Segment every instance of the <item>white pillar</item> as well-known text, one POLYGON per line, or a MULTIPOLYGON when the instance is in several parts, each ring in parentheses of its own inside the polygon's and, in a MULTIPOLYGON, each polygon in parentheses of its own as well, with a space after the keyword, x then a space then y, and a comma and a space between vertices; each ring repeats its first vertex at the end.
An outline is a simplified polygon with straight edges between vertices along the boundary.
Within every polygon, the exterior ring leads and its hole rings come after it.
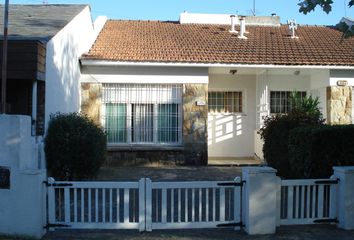
POLYGON ((347 167, 333 167, 334 173, 334 177, 338 178, 339 180, 337 192, 337 198, 338 220, 339 220, 338 227, 347 230, 354 230, 354 166, 349 166, 347 167))
POLYGON ((273 234, 276 230, 278 212, 277 205, 277 191, 280 186, 280 180, 276 175, 276 170, 269 167, 247 167, 242 169, 242 177, 245 182, 243 196, 243 221, 245 225, 245 229, 248 234, 273 234))

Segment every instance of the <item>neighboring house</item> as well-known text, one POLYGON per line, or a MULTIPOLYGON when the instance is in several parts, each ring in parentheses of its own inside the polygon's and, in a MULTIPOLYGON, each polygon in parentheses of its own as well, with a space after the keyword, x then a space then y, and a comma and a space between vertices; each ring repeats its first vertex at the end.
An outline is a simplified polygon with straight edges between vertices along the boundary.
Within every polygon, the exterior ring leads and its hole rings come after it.
MULTIPOLYGON (((7 77, 7 109, 6 114, 19 114, 32 116, 33 130, 32 135, 42 135, 52 113, 61 112, 74 112, 80 109, 80 86, 79 82, 80 74, 80 67, 78 59, 83 53, 88 51, 104 23, 105 19, 98 19, 94 26, 92 22, 90 9, 88 5, 14 5, 9 5, 8 50, 7 77)), ((0 5, 0 19, 3 19, 4 5, 0 5)), ((1 31, 1 53, 2 57, 2 44, 3 34, 1 31)), ((3 21, 0 22, 0 29, 3 29, 3 21)))
POLYGON ((230 15, 191 14, 183 12, 179 22, 108 20, 89 52, 81 57, 81 109, 106 128, 111 161, 167 160, 190 164, 207 164, 208 160, 253 158, 256 154, 261 157, 261 145, 257 131, 262 124, 264 115, 286 113, 288 109, 288 100, 290 92, 294 90, 300 91, 302 95, 311 95, 319 97, 321 109, 329 124, 351 123, 352 109, 351 87, 354 83, 354 38, 342 38, 342 33, 331 27, 299 25, 293 38, 287 25, 281 25, 279 17, 247 17, 240 33, 240 19, 234 19, 236 32, 230 24, 230 15))

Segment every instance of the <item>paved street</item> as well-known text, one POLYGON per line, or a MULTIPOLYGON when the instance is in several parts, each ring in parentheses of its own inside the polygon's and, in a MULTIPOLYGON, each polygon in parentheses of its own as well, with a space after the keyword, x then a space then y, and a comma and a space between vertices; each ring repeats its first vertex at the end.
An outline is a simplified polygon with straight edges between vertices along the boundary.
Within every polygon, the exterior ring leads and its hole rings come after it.
POLYGON ((192 230, 157 230, 147 233, 140 233, 136 230, 118 230, 82 231, 66 230, 51 232, 46 235, 43 239, 46 240, 64 240, 68 239, 87 240, 99 240, 103 239, 108 240, 170 240, 246 240, 269 240, 273 239, 278 240, 354 240, 354 231, 345 231, 329 225, 308 225, 306 226, 296 226, 282 227, 278 229, 276 234, 272 235, 262 235, 250 236, 242 231, 234 231, 231 229, 214 229, 192 230))

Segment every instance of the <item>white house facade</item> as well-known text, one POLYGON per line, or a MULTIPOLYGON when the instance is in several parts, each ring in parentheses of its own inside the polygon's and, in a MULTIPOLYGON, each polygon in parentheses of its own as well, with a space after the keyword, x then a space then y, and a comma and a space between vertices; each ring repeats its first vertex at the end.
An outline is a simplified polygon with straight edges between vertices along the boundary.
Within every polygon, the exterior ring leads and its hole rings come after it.
POLYGON ((288 109, 288 99, 290 92, 295 90, 303 94, 319 97, 321 109, 329 124, 342 124, 351 123, 352 102, 351 87, 354 83, 354 66, 353 39, 342 39, 340 32, 332 28, 317 26, 299 26, 294 38, 289 34, 287 25, 281 25, 278 17, 250 17, 233 19, 235 26, 230 26, 230 15, 196 15, 183 13, 179 22, 118 21, 108 20, 90 51, 81 57, 81 110, 88 113, 91 117, 104 126, 108 134, 109 161, 116 163, 130 161, 134 163, 159 160, 173 161, 185 164, 206 164, 210 160, 262 158, 261 148, 262 144, 256 131, 261 127, 264 117, 271 114, 286 113, 288 109))

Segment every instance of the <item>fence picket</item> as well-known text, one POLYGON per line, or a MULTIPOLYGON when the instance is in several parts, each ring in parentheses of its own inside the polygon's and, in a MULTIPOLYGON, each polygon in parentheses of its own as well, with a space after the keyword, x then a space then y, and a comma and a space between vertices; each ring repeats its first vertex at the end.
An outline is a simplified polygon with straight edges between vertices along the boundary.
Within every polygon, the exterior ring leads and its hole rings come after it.
POLYGON ((121 214, 120 211, 120 190, 118 187, 116 190, 116 204, 117 208, 116 206, 117 223, 121 222, 120 221, 121 214))
POLYGON ((109 192, 109 221, 110 223, 113 222, 113 210, 112 195, 112 190, 110 187, 109 192))
POLYGON ((206 195, 205 202, 206 203, 205 207, 206 211, 205 209, 205 221, 208 222, 209 220, 209 188, 206 188, 205 191, 205 197, 206 195))
POLYGON ((287 211, 287 216, 289 219, 293 219, 294 214, 293 210, 294 212, 294 206, 293 208, 294 201, 293 203, 294 195, 294 187, 292 186, 290 186, 287 188, 288 192, 288 196, 287 211))
POLYGON ((174 189, 171 189, 170 192, 170 211, 171 215, 170 218, 171 216, 170 222, 174 222, 174 189))
POLYGON ((196 221, 195 216, 195 190, 197 189, 192 189, 192 221, 196 221))
POLYGON ((105 223, 106 221, 106 190, 104 187, 102 190, 102 210, 101 208, 102 212, 102 222, 105 223))
POLYGON ((300 193, 299 194, 300 199, 299 212, 299 217, 300 219, 305 218, 305 214, 304 210, 305 208, 305 186, 301 186, 299 189, 300 193))
POLYGON ((99 207, 98 200, 98 190, 99 189, 95 188, 95 221, 97 224, 99 220, 98 217, 98 212, 99 210, 98 205, 99 207))
POLYGON ((129 201, 130 200, 129 197, 129 189, 124 189, 124 196, 123 194, 124 200, 123 199, 124 207, 124 223, 128 223, 129 221, 129 215, 130 211, 129 210, 130 206, 129 201))
POLYGON ((92 209, 91 202, 91 188, 88 188, 88 222, 90 223, 92 222, 91 213, 92 209))
POLYGON ((212 208, 212 221, 216 221, 216 190, 214 187, 212 190, 212 199, 213 203, 212 208))
POLYGON ((201 223, 202 219, 202 188, 199 188, 199 200, 198 198, 199 202, 198 200, 199 204, 199 217, 198 219, 201 223))
POLYGON ((312 218, 315 218, 316 216, 317 200, 316 202, 317 196, 316 192, 317 186, 312 186, 312 207, 313 205, 312 210, 312 218))
POLYGON ((220 217, 220 221, 225 221, 225 190, 224 188, 220 188, 220 215, 219 213, 220 217))
POLYGON ((181 220, 181 200, 182 202, 181 195, 181 188, 178 188, 177 192, 178 191, 177 199, 178 203, 177 220, 180 224, 181 220))
POLYGON ((162 214, 161 212, 162 216, 162 223, 166 223, 167 221, 167 191, 164 187, 162 190, 162 214))
POLYGON ((310 218, 311 209, 310 194, 310 185, 307 185, 306 188, 306 210, 305 215, 306 213, 305 217, 307 218, 310 218))
POLYGON ((65 188, 64 191, 64 209, 65 223, 69 223, 70 221, 70 190, 69 188, 65 188))
POLYGON ((185 209, 184 216, 185 214, 184 218, 185 216, 185 222, 188 222, 188 189, 186 188, 184 188, 185 196, 185 209))
POLYGON ((84 218, 85 207, 84 200, 84 189, 81 189, 81 222, 83 223, 85 219, 84 218))
POLYGON ((323 218, 324 216, 323 212, 324 194, 324 185, 319 185, 318 190, 318 216, 319 218, 323 218))

